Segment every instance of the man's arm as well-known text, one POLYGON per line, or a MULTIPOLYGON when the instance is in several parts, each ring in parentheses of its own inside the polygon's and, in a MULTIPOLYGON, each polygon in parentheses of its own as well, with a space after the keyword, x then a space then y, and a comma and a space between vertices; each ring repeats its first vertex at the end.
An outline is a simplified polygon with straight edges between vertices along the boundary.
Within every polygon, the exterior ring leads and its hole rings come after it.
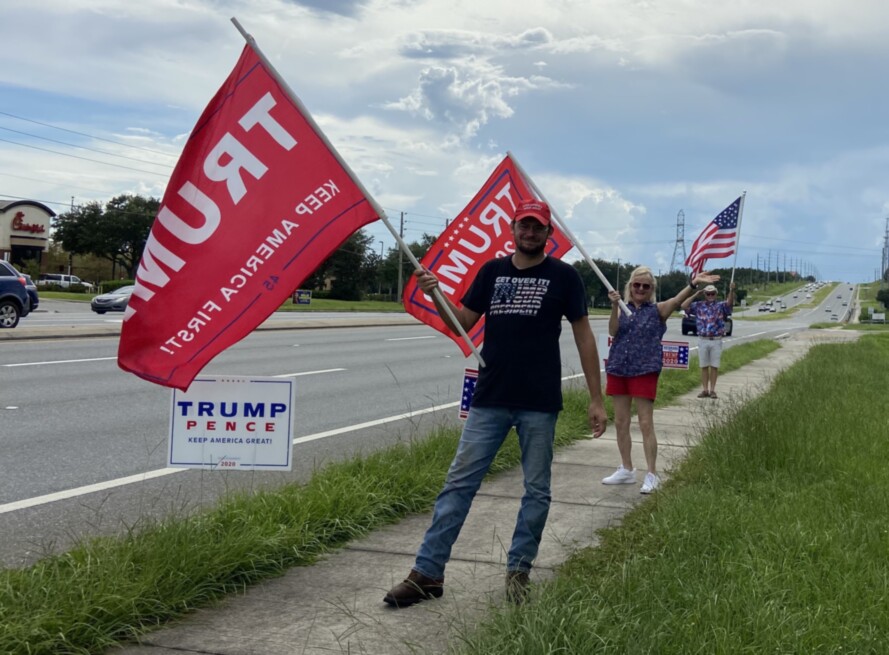
POLYGON ((680 304, 680 308, 684 311, 687 310, 695 299, 703 291, 699 290, 694 293, 688 297, 680 304))
POLYGON ((588 414, 590 424, 594 438, 600 437, 605 431, 607 424, 607 415, 605 411, 601 383, 601 377, 598 352, 594 336, 587 315, 571 323, 575 342, 577 347, 590 398, 588 414))
POLYGON ((735 282, 730 282, 729 292, 726 298, 726 302, 729 308, 729 312, 730 314, 734 305, 735 295, 735 282))
POLYGON ((462 327, 464 331, 468 333, 482 315, 465 307, 459 308, 442 293, 434 295, 433 290, 439 286, 436 276, 427 269, 423 268, 414 271, 420 289, 428 296, 432 298, 441 318, 453 332, 459 334, 457 326, 453 324, 443 306, 439 296, 451 311, 462 327))
POLYGON ((670 316, 677 306, 684 311, 688 309, 696 297, 703 293, 701 285, 711 284, 719 280, 721 276, 715 275, 710 275, 705 272, 701 272, 690 281, 690 284, 685 287, 673 298, 658 305, 659 313, 664 320, 670 316), (671 302, 670 307, 665 307, 663 311, 661 306, 671 302))

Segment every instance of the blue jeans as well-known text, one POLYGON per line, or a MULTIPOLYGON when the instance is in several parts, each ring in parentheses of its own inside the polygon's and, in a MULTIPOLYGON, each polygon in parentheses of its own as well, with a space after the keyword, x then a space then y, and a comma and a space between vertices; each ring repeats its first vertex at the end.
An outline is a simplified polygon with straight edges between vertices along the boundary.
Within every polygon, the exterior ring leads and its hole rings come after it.
POLYGON ((550 483, 555 428, 558 412, 523 411, 505 408, 473 407, 465 423, 455 457, 448 472, 444 487, 436 500, 432 522, 417 554, 414 570, 430 578, 442 578, 454 543, 457 539, 475 495, 495 456, 511 428, 515 426, 519 440, 524 478, 524 491, 507 560, 507 569, 511 571, 529 571, 536 557, 551 503, 550 483))

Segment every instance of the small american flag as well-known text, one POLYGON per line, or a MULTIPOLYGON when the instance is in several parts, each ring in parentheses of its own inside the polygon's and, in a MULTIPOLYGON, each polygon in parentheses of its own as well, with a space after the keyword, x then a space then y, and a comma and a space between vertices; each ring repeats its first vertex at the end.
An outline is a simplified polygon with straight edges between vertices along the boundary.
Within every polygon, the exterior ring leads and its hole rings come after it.
POLYGON ((459 414, 459 419, 467 419, 475 387, 478 377, 478 370, 466 368, 464 374, 464 379, 459 414))
POLYGON ((663 368, 684 369, 688 369, 689 365, 689 354, 690 350, 688 342, 672 341, 662 341, 662 362, 663 368))
POLYGON ((742 197, 739 197, 707 225, 692 245, 691 251, 685 262, 685 266, 690 266, 694 275, 700 273, 704 268, 705 263, 708 258, 724 258, 734 253, 737 245, 740 207, 742 197))

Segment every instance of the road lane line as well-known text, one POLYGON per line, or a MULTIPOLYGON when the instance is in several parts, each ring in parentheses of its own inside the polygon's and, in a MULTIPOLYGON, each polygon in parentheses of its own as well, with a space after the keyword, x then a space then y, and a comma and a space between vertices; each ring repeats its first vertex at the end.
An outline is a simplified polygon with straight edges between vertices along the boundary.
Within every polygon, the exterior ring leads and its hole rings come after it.
POLYGON ((276 378, 284 378, 304 376, 324 373, 344 371, 348 369, 342 368, 335 368, 329 369, 312 371, 293 373, 283 374, 270 376, 276 378))
POLYGON ((32 362, 12 364, 4 364, 3 367, 13 367, 36 366, 59 364, 78 363, 100 361, 117 360, 116 356, 112 357, 107 357, 83 359, 61 360, 37 362, 32 362))
POLYGON ((408 337, 404 338, 390 338, 384 339, 390 342, 399 341, 414 340, 429 339, 433 339, 438 338, 434 335, 427 336, 408 337))
POLYGON ((179 472, 189 469, 165 468, 103 482, 63 491, 53 493, 0 505, 0 514, 1 514, 46 504, 53 502, 77 497, 96 492, 164 476, 179 472))

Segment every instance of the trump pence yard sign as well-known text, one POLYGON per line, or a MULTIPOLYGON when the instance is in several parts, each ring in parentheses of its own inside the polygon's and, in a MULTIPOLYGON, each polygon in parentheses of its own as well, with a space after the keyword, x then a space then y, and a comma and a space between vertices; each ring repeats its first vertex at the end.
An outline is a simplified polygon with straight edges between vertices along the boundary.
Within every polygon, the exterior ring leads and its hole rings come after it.
POLYGON ((189 468, 242 470, 291 470, 292 434, 292 409, 295 389, 293 380, 262 377, 216 376, 200 376, 193 381, 187 391, 174 389, 172 399, 168 465, 172 467, 189 468))

